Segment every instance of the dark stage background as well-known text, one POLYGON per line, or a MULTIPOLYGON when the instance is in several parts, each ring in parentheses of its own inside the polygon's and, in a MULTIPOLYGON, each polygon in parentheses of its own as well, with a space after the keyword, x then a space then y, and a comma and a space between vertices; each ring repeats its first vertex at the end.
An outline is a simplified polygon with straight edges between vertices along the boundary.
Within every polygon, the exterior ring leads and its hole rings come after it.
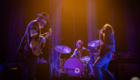
MULTIPOLYGON (((92 41, 94 40, 98 40, 98 30, 102 28, 104 24, 108 23, 112 25, 114 29, 115 38, 116 42, 116 53, 123 52, 124 52, 124 55, 131 53, 136 55, 135 59, 136 58, 140 57, 140 48, 139 50, 140 44, 140 4, 137 2, 140 0, 86 0, 1 0, 0 3, 0 25, 1 27, 0 32, 1 36, 0 43, 0 63, 13 63, 17 62, 18 55, 17 57, 16 53, 17 49, 26 29, 27 26, 29 22, 37 18, 37 14, 41 13, 42 12, 47 12, 50 16, 51 23, 46 25, 45 28, 42 29, 42 33, 47 32, 49 28, 52 28, 53 34, 51 38, 47 40, 46 44, 51 43, 49 44, 56 45, 64 45, 70 47, 72 51, 68 54, 62 54, 63 57, 68 58, 70 57, 74 50, 76 41, 80 39, 84 42, 84 46, 88 49, 87 44, 92 41)), ((49 48, 47 44, 46 46, 43 50, 44 54, 40 56, 40 58, 42 57, 49 62, 51 62, 53 67, 59 66, 58 65, 57 61, 58 53, 51 48, 49 48)), ((137 62, 140 63, 140 59, 138 59, 137 62)))

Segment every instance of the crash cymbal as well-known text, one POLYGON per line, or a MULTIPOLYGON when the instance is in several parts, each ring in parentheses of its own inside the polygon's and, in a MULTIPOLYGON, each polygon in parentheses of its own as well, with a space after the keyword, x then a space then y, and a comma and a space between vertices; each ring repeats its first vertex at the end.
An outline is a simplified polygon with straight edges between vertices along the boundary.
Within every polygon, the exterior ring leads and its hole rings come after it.
POLYGON ((95 40, 89 43, 88 44, 89 47, 96 47, 102 45, 103 45, 103 41, 101 40, 95 40))
POLYGON ((71 49, 69 47, 61 45, 57 46, 54 48, 57 52, 64 53, 70 53, 71 51, 71 49))

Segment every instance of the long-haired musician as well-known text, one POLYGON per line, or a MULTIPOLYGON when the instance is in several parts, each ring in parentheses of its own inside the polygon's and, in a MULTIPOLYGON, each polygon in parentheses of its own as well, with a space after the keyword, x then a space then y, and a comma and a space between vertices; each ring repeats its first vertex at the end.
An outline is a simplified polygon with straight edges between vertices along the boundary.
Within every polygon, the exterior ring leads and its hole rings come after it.
POLYGON ((44 43, 46 42, 44 38, 40 37, 41 33, 41 28, 43 28, 49 21, 50 23, 49 16, 47 13, 43 12, 40 14, 38 14, 38 16, 36 20, 31 21, 28 25, 26 29, 26 31, 21 41, 21 43, 18 49, 18 53, 22 54, 23 55, 24 55, 26 62, 26 70, 24 71, 28 71, 26 73, 26 79, 29 80, 35 80, 35 69, 36 61, 36 57, 33 53, 33 52, 30 47, 30 44, 31 40, 40 41, 43 43, 44 43))
POLYGON ((114 32, 112 26, 108 24, 105 24, 101 30, 100 32, 103 34, 103 43, 104 43, 101 47, 100 54, 101 54, 99 58, 97 59, 93 65, 94 73, 96 80, 103 80, 103 76, 102 76, 103 74, 106 79, 107 77, 107 80, 116 80, 114 78, 107 69, 109 63, 112 58, 112 52, 115 52, 115 43, 114 32))

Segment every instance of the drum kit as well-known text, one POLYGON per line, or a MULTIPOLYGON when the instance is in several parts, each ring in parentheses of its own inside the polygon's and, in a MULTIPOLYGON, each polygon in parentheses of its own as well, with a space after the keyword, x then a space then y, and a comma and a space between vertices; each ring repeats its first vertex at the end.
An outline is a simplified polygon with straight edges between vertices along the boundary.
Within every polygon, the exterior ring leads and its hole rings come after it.
MULTIPOLYGON (((75 57, 71 57, 66 60, 67 59, 61 59, 59 55, 59 62, 60 60, 59 64, 60 72, 63 73, 67 74, 68 76, 75 77, 79 77, 84 74, 85 75, 87 75, 87 64, 89 63, 90 59, 90 54, 91 56, 90 50, 86 49, 83 49, 79 51, 80 57, 79 59, 75 57)), ((55 51, 56 51, 63 54, 69 54, 71 51, 72 50, 68 47, 63 45, 59 45, 59 46, 54 47, 55 51)), ((97 40, 90 42, 89 44, 88 42, 88 47, 95 48, 103 44, 103 41, 99 40, 97 40)), ((93 51, 94 55, 97 55, 97 52, 93 51)))

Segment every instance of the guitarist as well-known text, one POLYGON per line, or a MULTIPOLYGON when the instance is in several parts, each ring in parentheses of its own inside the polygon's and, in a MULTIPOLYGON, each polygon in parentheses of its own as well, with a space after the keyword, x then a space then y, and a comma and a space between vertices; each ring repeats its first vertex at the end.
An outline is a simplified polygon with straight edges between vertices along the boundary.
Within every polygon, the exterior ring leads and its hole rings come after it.
POLYGON ((109 63, 112 58, 112 52, 115 52, 115 43, 114 32, 112 26, 108 24, 105 24, 101 30, 100 33, 103 34, 103 43, 104 43, 101 47, 100 54, 101 54, 99 58, 97 59, 93 65, 94 72, 96 80, 103 80, 103 76, 102 78, 103 74, 106 79, 107 77, 107 80, 116 80, 114 78, 107 69, 109 63))
POLYGON ((34 40, 39 41, 41 41, 45 44, 46 41, 41 37, 40 38, 41 32, 41 28, 43 28, 49 21, 50 23, 49 16, 47 13, 43 12, 40 14, 38 14, 38 16, 36 20, 31 21, 28 25, 26 29, 26 31, 23 38, 22 37, 21 43, 18 49, 18 53, 22 54, 23 55, 24 55, 26 61, 25 66, 26 64, 26 68, 25 72, 26 70, 25 74, 26 72, 25 76, 26 74, 25 78, 28 80, 33 80, 37 79, 35 77, 35 72, 36 74, 35 69, 36 61, 36 57, 33 53, 30 47, 30 41, 34 39, 34 40))

